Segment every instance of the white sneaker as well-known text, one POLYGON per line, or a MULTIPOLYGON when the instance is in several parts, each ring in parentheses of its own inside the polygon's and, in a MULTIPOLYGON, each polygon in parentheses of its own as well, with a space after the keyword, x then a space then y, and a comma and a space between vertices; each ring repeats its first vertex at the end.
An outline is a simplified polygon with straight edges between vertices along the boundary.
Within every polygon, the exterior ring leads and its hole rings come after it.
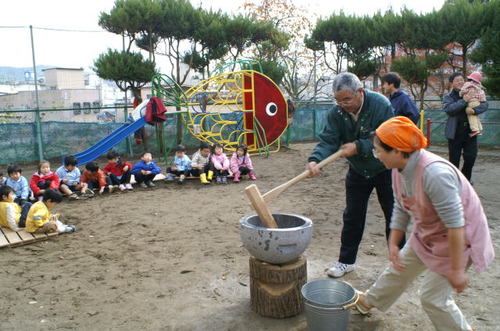
POLYGON ((133 190, 133 188, 131 184, 129 183, 127 184, 125 184, 126 189, 131 190, 133 190))
POLYGON ((336 278, 341 277, 345 274, 354 270, 355 268, 355 264, 346 264, 339 262, 337 262, 334 266, 327 271, 328 276, 336 278))
POLYGON ((122 191, 126 190, 126 189, 125 185, 121 184, 119 186, 120 191, 122 191))

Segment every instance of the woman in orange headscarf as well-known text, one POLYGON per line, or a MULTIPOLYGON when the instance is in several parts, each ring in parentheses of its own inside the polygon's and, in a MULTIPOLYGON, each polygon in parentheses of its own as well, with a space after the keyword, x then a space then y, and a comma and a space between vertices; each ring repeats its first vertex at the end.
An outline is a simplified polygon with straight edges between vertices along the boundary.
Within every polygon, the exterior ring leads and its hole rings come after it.
POLYGON ((388 309, 419 274, 425 272, 421 289, 421 300, 422 306, 437 330, 472 330, 452 298, 453 289, 460 294, 467 286, 466 270, 472 263, 476 272, 484 271, 494 257, 494 253, 486 217, 477 194, 462 173, 446 160, 424 149, 427 145, 427 140, 419 129, 406 117, 399 116, 386 120, 376 131, 373 154, 387 167, 392 169, 392 182, 395 198, 395 204, 390 226, 389 253, 392 264, 383 272, 369 290, 362 294, 356 306, 360 312, 365 313, 374 306, 383 311, 388 309), (400 252, 397 244, 405 233, 411 219, 414 223, 414 228, 410 239, 400 252))

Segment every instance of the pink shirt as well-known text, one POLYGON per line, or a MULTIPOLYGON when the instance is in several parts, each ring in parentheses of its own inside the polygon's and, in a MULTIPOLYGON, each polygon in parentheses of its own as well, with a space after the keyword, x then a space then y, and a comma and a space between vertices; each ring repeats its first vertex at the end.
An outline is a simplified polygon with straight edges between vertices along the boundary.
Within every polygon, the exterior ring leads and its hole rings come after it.
POLYGON ((465 224, 464 228, 465 246, 461 264, 465 268, 469 259, 471 259, 476 272, 484 271, 494 258, 494 251, 485 214, 478 196, 466 178, 446 160, 423 149, 417 164, 414 194, 411 198, 402 195, 402 179, 398 169, 392 169, 393 185, 395 194, 400 203, 413 217, 415 224, 409 243, 417 255, 430 270, 445 276, 451 267, 451 261, 449 257, 448 230, 440 219, 432 203, 428 198, 423 188, 423 172, 428 165, 434 162, 444 162, 453 167, 461 182, 460 196, 463 206, 465 224))
POLYGON ((249 154, 248 153, 244 156, 243 157, 239 157, 236 152, 234 152, 231 158, 230 163, 231 173, 235 173, 239 172, 239 167, 245 167, 251 170, 253 170, 253 165, 249 154))
POLYGON ((229 170, 230 163, 228 158, 227 158, 226 154, 223 153, 219 155, 215 154, 212 155, 211 160, 215 168, 219 170, 223 168, 229 170))
POLYGON ((459 94, 464 100, 464 101, 468 103, 473 101, 484 102, 486 101, 486 98, 483 86, 479 83, 471 82, 466 82, 461 89, 459 93, 459 94))

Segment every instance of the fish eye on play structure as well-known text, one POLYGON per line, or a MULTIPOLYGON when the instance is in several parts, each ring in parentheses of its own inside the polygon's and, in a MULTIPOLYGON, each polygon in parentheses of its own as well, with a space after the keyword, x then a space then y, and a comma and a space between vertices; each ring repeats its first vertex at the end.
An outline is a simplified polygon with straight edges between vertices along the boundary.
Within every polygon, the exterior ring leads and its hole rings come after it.
POLYGON ((277 114, 278 108, 276 104, 272 102, 271 102, 266 105, 266 111, 267 115, 271 116, 275 116, 277 114))

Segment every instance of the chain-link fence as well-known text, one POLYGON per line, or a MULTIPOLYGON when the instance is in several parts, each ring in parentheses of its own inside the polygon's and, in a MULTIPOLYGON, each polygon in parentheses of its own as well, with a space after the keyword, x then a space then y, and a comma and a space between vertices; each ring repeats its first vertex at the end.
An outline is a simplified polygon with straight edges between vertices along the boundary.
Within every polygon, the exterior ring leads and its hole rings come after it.
MULTIPOLYGON (((124 124, 123 120, 128 112, 122 108, 118 108, 113 111, 109 110, 115 116, 109 121, 104 120, 91 122, 39 121, 40 136, 37 135, 37 122, 21 122, 22 116, 12 116, 19 113, 34 113, 35 111, 26 110, 20 111, 0 111, 0 116, 3 120, 0 124, 0 164, 4 164, 38 161, 40 157, 39 150, 44 158, 53 158, 80 152, 92 146, 124 124)), ((294 115, 293 124, 288 128, 289 132, 281 137, 283 143, 290 143, 316 140, 324 125, 324 120, 328 111, 334 105, 330 103, 299 103, 294 115)), ((479 138, 479 146, 500 147, 500 108, 491 108, 486 112, 480 115, 485 132, 479 138)), ((145 140, 141 144, 137 144, 131 136, 114 147, 120 153, 135 155, 147 150, 156 154, 159 149, 155 126, 145 125, 145 140)), ((444 127, 446 120, 446 114, 441 110, 427 110, 425 114, 425 121, 431 118, 431 143, 436 144, 445 144, 444 127)), ((177 143, 177 126, 178 116, 174 113, 167 113, 167 120, 165 124, 163 141, 167 150, 171 150, 177 143)), ((182 141, 187 147, 196 148, 200 142, 188 133, 184 131, 182 141)), ((74 111, 72 109, 44 109, 42 113, 74 111)), ((235 114, 222 114, 222 116, 230 116, 233 121, 235 114)))

